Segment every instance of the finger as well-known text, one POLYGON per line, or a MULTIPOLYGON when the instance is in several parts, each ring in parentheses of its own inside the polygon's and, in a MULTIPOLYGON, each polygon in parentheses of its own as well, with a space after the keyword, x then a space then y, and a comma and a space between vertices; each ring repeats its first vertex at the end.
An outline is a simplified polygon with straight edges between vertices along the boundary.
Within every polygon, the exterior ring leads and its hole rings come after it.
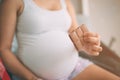
POLYGON ((94 56, 98 56, 99 54, 99 52, 97 51, 93 51, 91 48, 91 46, 88 46, 85 52, 89 55, 94 56))
POLYGON ((86 44, 85 51, 87 54, 95 56, 96 56, 100 54, 98 53, 102 51, 102 47, 94 45, 86 44))
POLYGON ((79 27, 75 30, 79 38, 83 37, 83 33, 81 29, 79 28, 81 27, 79 27))
POLYGON ((97 56, 101 53, 93 51, 92 51, 90 53, 92 54, 89 54, 93 56, 97 56))
POLYGON ((79 41, 79 37, 77 35, 75 31, 74 31, 69 34, 70 38, 74 41, 72 42, 76 42, 79 41))
POLYGON ((93 46, 92 49, 92 51, 99 52, 103 51, 102 50, 102 47, 98 46, 93 46))
POLYGON ((88 43, 93 44, 100 45, 100 40, 98 38, 94 37, 84 37, 84 41, 88 43))
POLYGON ((90 48, 89 49, 89 55, 96 56, 100 55, 99 54, 99 52, 94 50, 90 48))
POLYGON ((80 27, 83 33, 88 32, 89 32, 89 31, 85 24, 82 24, 80 27))
POLYGON ((69 35, 73 43, 78 51, 80 51, 82 49, 82 45, 80 41, 78 36, 77 35, 75 31, 69 34, 69 35))
POLYGON ((84 44, 83 39, 83 33, 81 29, 80 28, 79 26, 75 31, 76 31, 76 33, 80 40, 82 45, 84 44))
POLYGON ((98 33, 92 32, 86 32, 85 34, 84 32, 84 37, 95 37, 100 38, 100 35, 98 33))

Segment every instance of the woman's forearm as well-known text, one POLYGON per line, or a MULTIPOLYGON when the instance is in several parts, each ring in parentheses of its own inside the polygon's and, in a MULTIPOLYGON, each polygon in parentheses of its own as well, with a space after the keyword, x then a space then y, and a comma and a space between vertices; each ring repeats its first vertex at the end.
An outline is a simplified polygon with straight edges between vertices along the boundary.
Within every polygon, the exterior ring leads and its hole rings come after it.
POLYGON ((76 14, 75 10, 71 1, 69 0, 65 0, 67 5, 67 9, 69 13, 70 17, 71 15, 72 23, 68 32, 70 33, 76 29, 78 26, 79 28, 78 22, 77 24, 76 14))
POLYGON ((6 68, 14 74, 26 80, 36 80, 32 78, 37 78, 34 74, 21 63, 17 58, 10 50, 6 49, 7 50, 2 50, 0 51, 0 55, 4 64, 6 68))

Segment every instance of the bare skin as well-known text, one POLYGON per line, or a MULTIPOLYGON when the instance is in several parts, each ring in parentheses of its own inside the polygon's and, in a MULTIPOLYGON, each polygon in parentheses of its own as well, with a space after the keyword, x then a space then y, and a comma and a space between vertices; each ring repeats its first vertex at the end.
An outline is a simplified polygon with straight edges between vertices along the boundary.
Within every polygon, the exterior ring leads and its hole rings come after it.
MULTIPOLYGON (((21 0, 3 0, 3 1, 0 5, 0 56, 2 59, 6 67, 13 73, 19 76, 23 79, 28 80, 36 80, 36 78, 40 79, 20 62, 14 54, 13 56, 13 54, 10 49, 11 49, 11 46, 15 30, 17 21, 17 17, 22 13, 24 6, 23 1, 21 0)), ((72 80, 81 80, 79 79, 86 80, 120 80, 120 78, 95 65, 91 65, 81 73, 75 78, 72 80)), ((57 10, 61 9, 60 2, 59 0, 33 0, 37 5, 49 10, 57 10)), ((75 15, 74 9, 70 1, 71 0, 66 0, 67 6, 68 11, 72 19, 72 24, 68 32, 70 33, 71 32, 76 29, 77 29, 78 25, 76 20, 75 15)), ((96 41, 96 39, 99 40, 99 38, 93 36, 97 33, 92 33, 90 32, 85 34, 91 35, 89 36, 93 38, 88 41, 85 38, 86 42, 92 43, 91 44, 91 46, 95 46, 93 44, 97 42, 99 43, 99 41, 96 41)), ((94 49, 96 49, 95 47, 94 49)))
POLYGON ((4 64, 12 73, 17 75, 21 77, 22 79, 23 80, 35 80, 33 79, 37 78, 34 74, 23 65, 11 51, 11 46, 15 30, 17 19, 17 18, 20 13, 22 3, 23 4, 21 0, 3 0, 1 4, 0 5, 0 57, 1 57, 4 64))
POLYGON ((73 80, 120 80, 120 77, 117 76, 107 71, 102 68, 101 68, 96 65, 91 65, 89 66, 82 72, 76 76, 73 80))

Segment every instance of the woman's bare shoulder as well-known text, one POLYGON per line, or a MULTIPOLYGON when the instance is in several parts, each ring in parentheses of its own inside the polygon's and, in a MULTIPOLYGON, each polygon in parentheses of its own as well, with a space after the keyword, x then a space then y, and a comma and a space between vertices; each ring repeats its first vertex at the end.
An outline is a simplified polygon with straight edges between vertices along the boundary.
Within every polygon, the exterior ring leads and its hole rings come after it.
POLYGON ((19 11, 20 11, 23 6, 23 1, 21 0, 2 0, 0 4, 1 9, 2 8, 6 8, 10 10, 11 7, 16 10, 19 11))
POLYGON ((22 4, 21 0, 2 0, 2 2, 0 4, 0 50, 4 50, 5 48, 9 49, 7 48, 11 49, 9 48, 11 47, 14 34, 16 26, 17 18, 19 11, 21 8, 21 4, 22 4))

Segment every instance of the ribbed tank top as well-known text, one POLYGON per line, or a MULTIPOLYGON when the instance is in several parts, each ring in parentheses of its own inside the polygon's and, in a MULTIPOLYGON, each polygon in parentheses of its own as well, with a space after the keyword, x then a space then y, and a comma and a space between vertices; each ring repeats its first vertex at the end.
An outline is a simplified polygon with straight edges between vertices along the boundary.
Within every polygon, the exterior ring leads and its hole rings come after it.
POLYGON ((40 77, 44 78, 42 79, 54 80, 59 79, 66 76, 69 76, 70 74, 73 70, 77 62, 78 57, 78 53, 69 37, 68 32, 69 27, 70 29, 71 23, 71 18, 67 10, 65 1, 64 0, 60 0, 62 8, 60 10, 52 11, 45 9, 39 6, 32 0, 23 0, 24 4, 24 8, 22 14, 18 17, 18 21, 16 29, 16 35, 18 43, 18 47, 17 54, 18 57, 24 64, 26 66, 34 73, 40 77))

